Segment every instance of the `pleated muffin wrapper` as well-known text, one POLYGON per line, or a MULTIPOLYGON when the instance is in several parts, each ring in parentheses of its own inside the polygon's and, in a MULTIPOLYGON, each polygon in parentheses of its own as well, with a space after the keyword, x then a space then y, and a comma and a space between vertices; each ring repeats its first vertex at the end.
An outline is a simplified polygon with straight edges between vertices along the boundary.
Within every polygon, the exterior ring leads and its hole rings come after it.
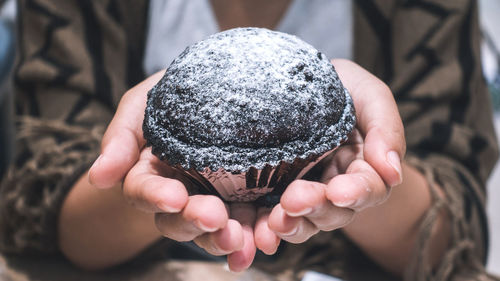
POLYGON ((221 168, 214 171, 209 168, 204 168, 201 172, 194 169, 190 169, 186 170, 179 165, 173 166, 177 173, 183 175, 181 179, 186 185, 190 194, 207 194, 216 195, 227 202, 251 202, 260 206, 271 207, 279 203, 281 196, 291 182, 304 176, 319 162, 337 149, 337 147, 321 155, 311 155, 305 159, 297 158, 290 164, 282 160, 277 166, 266 165, 261 169, 252 167, 245 172, 236 173, 225 170, 221 168))

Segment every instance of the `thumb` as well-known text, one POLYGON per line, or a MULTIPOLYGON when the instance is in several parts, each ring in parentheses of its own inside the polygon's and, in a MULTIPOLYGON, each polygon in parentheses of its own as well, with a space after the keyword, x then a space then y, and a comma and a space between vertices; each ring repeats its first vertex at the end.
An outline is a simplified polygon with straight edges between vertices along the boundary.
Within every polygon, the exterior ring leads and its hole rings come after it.
POLYGON ((124 94, 120 102, 117 110, 104 135, 101 145, 101 154, 94 163, 89 171, 89 182, 96 187, 105 188, 111 187, 121 182, 129 171, 139 158, 140 152, 146 142, 143 137, 142 126, 147 97, 147 92, 159 81, 163 74, 163 70, 151 76, 124 94))
POLYGON ((392 186, 399 185, 402 181, 402 176, 401 161, 404 157, 406 146, 404 134, 404 129, 397 106, 391 91, 386 84, 355 63, 345 60, 334 60, 333 63, 338 73, 341 80, 352 96, 356 111, 357 122, 357 126, 364 137, 364 147, 363 154, 364 158, 377 172, 382 178, 387 185, 392 186))

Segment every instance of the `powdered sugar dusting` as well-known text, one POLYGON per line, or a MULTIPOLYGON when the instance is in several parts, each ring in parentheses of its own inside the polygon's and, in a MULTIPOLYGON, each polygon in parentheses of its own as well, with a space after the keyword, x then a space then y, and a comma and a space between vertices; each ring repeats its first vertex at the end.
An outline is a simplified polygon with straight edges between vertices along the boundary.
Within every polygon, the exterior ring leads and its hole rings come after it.
POLYGON ((355 122, 352 100, 340 81, 332 65, 325 56, 308 44, 294 36, 257 28, 238 28, 216 34, 187 48, 170 66, 161 80, 149 93, 143 129, 148 145, 153 145, 153 153, 172 164, 178 164, 187 169, 192 168, 199 170, 207 167, 213 170, 220 168, 233 172, 245 171, 252 167, 260 169, 267 164, 275 166, 282 161, 291 163, 298 157, 304 159, 312 155, 320 155, 345 141, 355 122))

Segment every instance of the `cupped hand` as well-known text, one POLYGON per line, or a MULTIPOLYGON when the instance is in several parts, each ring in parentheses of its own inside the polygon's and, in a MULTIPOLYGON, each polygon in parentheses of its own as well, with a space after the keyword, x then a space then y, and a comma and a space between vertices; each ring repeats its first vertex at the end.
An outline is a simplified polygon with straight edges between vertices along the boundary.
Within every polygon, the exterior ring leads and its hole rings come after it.
POLYGON ((263 208, 257 210, 249 204, 233 204, 226 207, 218 197, 198 195, 189 196, 184 185, 173 176, 167 166, 152 155, 149 149, 144 149, 145 142, 142 135, 142 123, 148 90, 161 78, 162 73, 155 74, 125 94, 120 103, 118 109, 103 138, 101 154, 89 172, 89 180, 93 185, 103 188, 110 187, 123 181, 124 196, 133 204, 144 211, 155 212, 157 226, 164 236, 180 241, 192 240, 213 255, 228 255, 228 263, 231 270, 238 271, 250 267, 257 247, 267 254, 275 253, 281 239, 295 243, 304 242, 320 230, 329 231, 344 226, 352 220, 356 212, 383 202, 389 194, 390 188, 402 182, 401 160, 405 152, 405 145, 403 128, 396 105, 390 91, 385 84, 354 63, 337 59, 334 64, 344 84, 352 95, 356 110, 357 128, 348 144, 340 148, 333 157, 327 158, 324 163, 328 164, 321 181, 315 182, 300 180, 293 182, 282 196, 280 204, 271 210, 263 208))
POLYGON ((213 195, 188 195, 185 185, 182 180, 184 176, 177 171, 160 160, 151 153, 151 147, 142 150, 138 161, 127 174, 123 183, 123 195, 133 205, 146 212, 154 212, 156 226, 163 236, 178 241, 192 241, 212 255, 219 256, 226 255, 230 269, 234 271, 240 271, 249 267, 253 260, 256 250, 253 237, 253 228, 256 215, 255 208, 250 204, 238 203, 227 205, 218 197, 213 195))
POLYGON ((155 213, 155 220, 156 226, 163 236, 178 241, 193 241, 209 253, 215 255, 228 255, 228 263, 231 270, 240 271, 250 266, 256 251, 254 240, 253 228, 256 216, 256 211, 254 207, 248 204, 236 204, 229 206, 225 205, 219 197, 207 195, 197 195, 189 196, 185 185, 179 180, 183 176, 151 154, 151 149, 145 147, 145 141, 143 137, 142 126, 147 98, 147 93, 162 77, 163 71, 151 76, 127 92, 122 98, 116 112, 103 137, 100 155, 89 171, 89 182, 94 186, 100 188, 109 188, 118 184, 122 184, 123 196, 133 205, 143 211, 155 213))
POLYGON ((356 129, 352 132, 348 142, 342 146, 333 154, 321 162, 324 168, 320 181, 296 180, 289 185, 281 198, 280 203, 267 213, 268 218, 267 225, 256 225, 256 245, 262 251, 272 253, 277 247, 280 238, 292 243, 302 243, 320 231, 329 231, 343 227, 352 221, 356 213, 373 206, 381 204, 388 198, 391 188, 402 182, 401 160, 405 153, 404 131, 401 119, 391 91, 383 82, 356 64, 346 60, 334 60, 333 63, 344 85, 349 91, 355 104, 357 121, 356 129))

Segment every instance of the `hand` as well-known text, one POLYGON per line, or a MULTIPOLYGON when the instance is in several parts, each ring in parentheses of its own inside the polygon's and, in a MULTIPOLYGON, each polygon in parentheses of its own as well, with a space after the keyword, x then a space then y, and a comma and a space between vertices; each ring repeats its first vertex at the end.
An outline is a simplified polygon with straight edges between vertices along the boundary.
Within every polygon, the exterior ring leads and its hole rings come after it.
MULTIPOLYGON (((312 217, 323 217, 322 213, 334 209, 324 197, 328 195, 335 197, 336 192, 324 193, 323 197, 314 192, 300 205, 292 204, 293 192, 306 190, 300 187, 306 185, 318 187, 320 183, 296 182, 289 187, 283 196, 282 203, 274 208, 273 213, 264 208, 256 210, 247 204, 235 204, 225 212, 219 199, 209 196, 188 196, 184 186, 178 181, 164 176, 166 170, 163 164, 151 155, 150 151, 143 149, 145 141, 142 136, 142 122, 147 92, 161 77, 162 73, 157 73, 124 95, 116 114, 104 136, 101 155, 89 172, 89 180, 96 186, 105 188, 118 183, 128 174, 124 184, 124 195, 141 209, 160 213, 156 217, 157 226, 166 236, 183 241, 192 239, 210 253, 217 255, 228 253, 228 262, 232 270, 239 271, 249 266, 252 262, 256 246, 265 253, 271 254, 276 251, 281 237, 292 242, 304 241, 320 229, 329 230, 342 226, 348 219, 337 222, 323 222, 312 217), (301 210, 295 209, 282 209, 288 205, 301 207, 301 210), (214 205, 210 212, 206 212, 206 205, 214 205), (309 206, 314 206, 310 214, 305 214, 309 206), (280 223, 280 207, 282 216, 285 223, 280 223), (274 223, 274 217, 278 217, 278 223, 274 223), (319 224, 313 227, 308 222, 319 224), (291 218, 292 224, 285 221, 291 218)), ((345 181, 354 180, 354 172, 371 175, 361 168, 367 168, 365 164, 374 168, 384 181, 391 185, 401 181, 401 167, 397 172, 399 160, 388 163, 386 159, 394 159, 394 153, 384 155, 385 151, 395 151, 400 159, 404 153, 404 141, 401 122, 392 96, 384 84, 356 65, 346 61, 336 61, 335 64, 343 82, 352 94, 357 112, 359 130, 364 138, 363 161, 354 161, 357 165, 349 165, 345 181), (384 115, 377 112, 380 108, 386 109, 384 115), (366 91, 375 95, 363 95, 366 91)), ((339 212, 352 217, 353 212, 344 208, 339 212)), ((361 194, 351 192, 352 198, 362 198, 361 194)), ((337 189, 344 201, 347 197, 337 189)), ((359 209, 370 205, 365 202, 359 209)), ((343 179, 340 175, 331 180, 343 179)), ((373 194, 381 194, 378 188, 373 194)), ((378 202, 374 198, 369 202, 378 202)))
POLYGON ((179 180, 180 176, 172 169, 152 154, 150 148, 145 148, 145 142, 142 132, 142 124, 147 97, 147 93, 159 80, 164 72, 158 72, 127 92, 123 97, 113 118, 106 131, 102 141, 101 154, 89 171, 89 182, 93 185, 100 188, 108 188, 122 183, 123 196, 133 205, 145 212, 154 212, 157 229, 166 237, 179 241, 193 241, 212 255, 228 255, 228 262, 231 269, 235 271, 243 270, 251 264, 256 250, 253 238, 253 227, 256 215, 256 210, 248 204, 235 204, 227 207, 217 196, 195 195, 189 197, 185 185, 179 180))
POLYGON ((287 188, 280 201, 268 216, 267 226, 256 225, 256 243, 258 248, 265 252, 271 252, 278 246, 273 241, 278 237, 291 243, 302 243, 321 230, 329 231, 346 226, 352 221, 356 213, 366 208, 381 204, 388 198, 391 188, 402 182, 401 160, 405 153, 404 131, 397 107, 391 92, 384 83, 354 63, 344 60, 334 60, 333 63, 344 85, 349 91, 355 104, 357 121, 357 129, 352 133, 349 141, 321 163, 325 168, 320 182, 296 180, 287 188))

